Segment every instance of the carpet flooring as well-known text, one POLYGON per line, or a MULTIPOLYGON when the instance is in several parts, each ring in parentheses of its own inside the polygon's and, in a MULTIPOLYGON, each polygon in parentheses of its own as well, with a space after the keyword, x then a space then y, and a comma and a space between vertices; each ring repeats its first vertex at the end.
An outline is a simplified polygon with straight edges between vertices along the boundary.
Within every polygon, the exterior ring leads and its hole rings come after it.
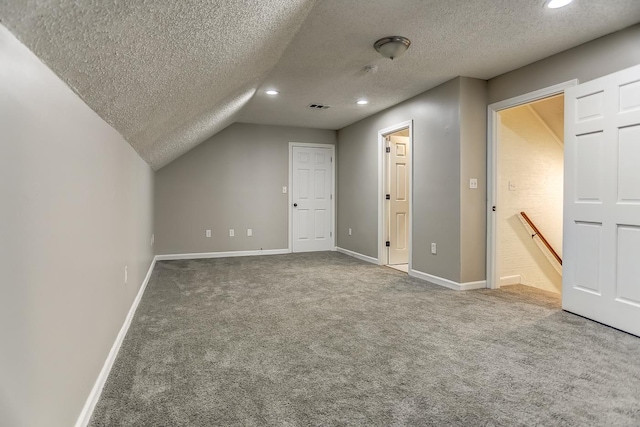
POLYGON ((560 310, 558 295, 522 286, 507 287, 500 290, 454 291, 411 278, 397 270, 368 264, 337 252, 158 262, 93 415, 90 426, 577 426, 640 426, 640 338, 619 331, 560 310))

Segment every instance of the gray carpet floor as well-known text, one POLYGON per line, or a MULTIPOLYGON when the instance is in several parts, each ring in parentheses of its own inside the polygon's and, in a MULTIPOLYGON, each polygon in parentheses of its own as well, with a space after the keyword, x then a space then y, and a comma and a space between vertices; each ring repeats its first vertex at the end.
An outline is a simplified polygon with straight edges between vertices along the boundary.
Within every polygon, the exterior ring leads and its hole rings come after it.
POLYGON ((456 292, 412 278, 399 271, 369 264, 338 253, 316 253, 255 257, 158 262, 93 415, 91 426, 429 426, 640 426, 640 338, 562 311, 557 295, 521 286, 490 290, 456 292))

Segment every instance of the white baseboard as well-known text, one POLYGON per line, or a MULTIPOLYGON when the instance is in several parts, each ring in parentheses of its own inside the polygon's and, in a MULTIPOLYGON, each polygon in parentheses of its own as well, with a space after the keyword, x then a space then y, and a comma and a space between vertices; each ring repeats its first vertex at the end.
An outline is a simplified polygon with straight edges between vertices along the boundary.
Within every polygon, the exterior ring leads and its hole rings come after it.
POLYGON ((197 259, 219 258, 253 256, 287 254, 292 252, 288 249, 271 249, 267 250, 236 251, 219 252, 197 253, 171 254, 157 255, 156 258, 158 261, 165 260, 174 260, 197 259))
POLYGON ((443 278, 419 271, 411 269, 409 271, 409 275, 416 278, 427 281, 431 283, 459 291, 486 288, 486 280, 471 282, 460 283, 447 279, 443 278))
POLYGON ((116 358, 123 341, 130 326, 136 310, 140 302, 149 281, 158 257, 154 257, 143 282, 133 302, 122 326, 108 355, 95 383, 76 422, 75 427, 83 427, 87 426, 89 422, 102 391, 116 358))
MULTIPOLYGON (((201 253, 156 255, 153 259, 143 282, 133 302, 122 326, 88 397, 74 427, 86 427, 89 422, 102 391, 133 318, 136 310, 146 289, 157 260, 167 260, 196 259, 264 255, 286 254, 291 252, 287 249, 276 249, 274 250, 240 251, 201 253)), ((408 275, 442 286, 456 290, 466 290, 486 288, 486 281, 459 283, 412 269, 408 275)), ((378 265, 378 259, 345 249, 336 247, 335 251, 378 265)))
POLYGON ((468 290, 483 289, 487 288, 487 284, 485 279, 480 281, 468 282, 460 283, 460 290, 468 290))
POLYGON ((335 250, 341 253, 354 257, 363 261, 369 262, 378 265, 379 263, 378 259, 365 255, 339 247, 336 247, 335 250))
POLYGON ((499 286, 503 286, 520 284, 522 283, 522 279, 521 275, 511 275, 513 276, 508 276, 500 277, 499 284, 499 286))

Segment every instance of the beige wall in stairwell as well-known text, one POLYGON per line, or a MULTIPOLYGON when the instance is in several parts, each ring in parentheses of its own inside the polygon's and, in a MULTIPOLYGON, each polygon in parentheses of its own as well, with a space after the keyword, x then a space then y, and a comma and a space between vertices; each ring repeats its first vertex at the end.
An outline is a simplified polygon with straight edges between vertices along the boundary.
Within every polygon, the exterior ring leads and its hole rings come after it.
POLYGON ((289 171, 289 142, 316 143, 336 145, 336 131, 327 130, 235 123, 168 165, 156 172, 155 199, 156 249, 158 254, 169 254, 284 249, 288 248, 288 194, 282 194, 282 186, 288 187, 289 171), (212 238, 206 238, 205 230, 212 230, 212 238), (247 237, 247 228, 252 228, 253 236, 247 237), (235 237, 229 237, 229 229, 234 229, 235 237))
POLYGON ((15 427, 69 427, 76 422, 154 257, 151 244, 154 173, 117 131, 99 117, 63 82, 5 28, 0 25, 0 195, 2 202, 0 213, 0 346, 0 425, 15 427), (128 285, 124 283, 124 265, 128 267, 128 285))
POLYGON ((502 111, 500 117, 498 148, 500 154, 498 183, 497 220, 499 243, 499 255, 500 277, 521 276, 523 284, 554 292, 561 292, 562 278, 537 245, 519 218, 519 213, 524 210, 558 253, 562 254, 563 169, 563 148, 526 105, 502 111))

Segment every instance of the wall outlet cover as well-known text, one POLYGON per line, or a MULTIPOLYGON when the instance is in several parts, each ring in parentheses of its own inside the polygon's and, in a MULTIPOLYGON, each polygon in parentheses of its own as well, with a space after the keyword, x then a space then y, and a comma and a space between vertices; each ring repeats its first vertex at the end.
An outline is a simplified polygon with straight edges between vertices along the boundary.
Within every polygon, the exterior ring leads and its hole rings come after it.
POLYGON ((431 243, 431 254, 434 254, 434 256, 437 252, 437 247, 436 243, 431 243))
POLYGON ((234 237, 234 229, 230 229, 229 231, 229 235, 230 237, 234 237))
POLYGON ((207 231, 206 229, 206 237, 209 238, 212 236, 211 232, 212 231, 208 229, 207 231))

